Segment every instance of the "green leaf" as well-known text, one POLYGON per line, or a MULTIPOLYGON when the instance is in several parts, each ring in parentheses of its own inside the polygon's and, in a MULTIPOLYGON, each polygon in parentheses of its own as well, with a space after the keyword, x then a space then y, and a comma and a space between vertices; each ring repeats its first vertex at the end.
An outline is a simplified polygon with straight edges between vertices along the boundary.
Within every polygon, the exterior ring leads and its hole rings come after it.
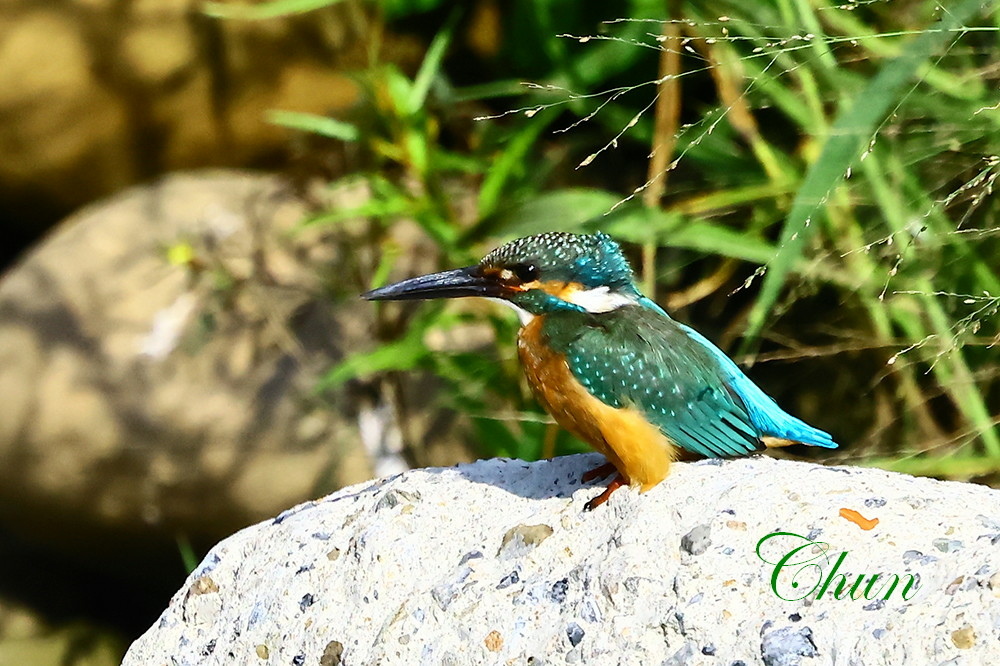
POLYGON ((395 117, 401 118, 411 113, 410 108, 410 100, 413 94, 413 82, 394 65, 386 65, 381 70, 381 83, 384 87, 392 104, 395 117))
POLYGON ((858 461, 861 466, 872 467, 919 476, 930 476, 966 480, 977 477, 985 477, 1000 472, 1000 465, 996 458, 968 456, 956 457, 934 457, 923 455, 898 458, 874 458, 858 461))
POLYGON ((385 344, 370 352, 351 356, 330 370, 319 383, 318 390, 328 390, 338 387, 352 378, 393 370, 404 371, 415 369, 429 353, 420 341, 407 337, 395 342, 385 344))
POLYGON ((479 194, 478 207, 480 216, 484 218, 490 216, 495 211, 504 192, 515 173, 524 168, 524 163, 530 150, 546 127, 550 124, 554 114, 544 114, 544 117, 533 118, 508 142, 506 147, 493 162, 483 181, 479 194))
POLYGON ((410 89, 407 107, 410 113, 415 113, 423 107, 431 84, 439 72, 447 48, 450 43, 458 17, 458 12, 453 12, 445 25, 437 34, 429 47, 419 70, 410 89))
POLYGON ((248 20, 261 20, 303 13, 338 4, 344 0, 273 0, 275 1, 253 5, 217 2, 210 1, 202 3, 202 12, 211 17, 227 19, 248 20))
POLYGON ((819 158, 810 167, 797 193, 782 232, 778 250, 768 265, 760 294, 749 315, 747 331, 740 351, 744 354, 760 333, 778 297, 787 277, 801 257, 805 243, 817 225, 810 224, 811 219, 819 212, 832 191, 859 157, 863 148, 877 132, 879 125, 904 94, 904 88, 934 52, 949 41, 956 39, 957 30, 983 6, 982 0, 966 0, 947 9, 936 25, 922 33, 901 51, 900 56, 886 63, 855 98, 855 102, 838 116, 830 131, 819 158))
POLYGON ((267 116, 268 122, 277 125, 316 134, 327 137, 350 142, 356 141, 361 137, 358 128, 351 124, 324 116, 309 113, 278 110, 268 112, 267 116))
POLYGON ((682 225, 665 239, 663 245, 700 251, 709 254, 716 254, 755 263, 762 263, 774 255, 775 247, 763 239, 719 225, 702 221, 694 221, 682 225))
POLYGON ((387 18, 391 20, 397 20, 414 14, 425 13, 437 8, 444 4, 444 0, 379 0, 378 4, 382 7, 387 18))
POLYGON ((500 213, 490 228, 497 234, 517 236, 529 235, 554 230, 571 230, 607 212, 621 198, 610 192, 603 190, 583 188, 568 188, 542 194, 500 213))

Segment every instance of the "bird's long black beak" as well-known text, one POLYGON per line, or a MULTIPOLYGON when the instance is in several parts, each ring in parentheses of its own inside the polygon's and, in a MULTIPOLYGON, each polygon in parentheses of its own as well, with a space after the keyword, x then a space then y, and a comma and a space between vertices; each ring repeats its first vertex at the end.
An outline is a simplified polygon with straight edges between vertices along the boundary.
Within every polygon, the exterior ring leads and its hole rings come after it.
POLYGON ((483 274, 479 265, 431 274, 413 278, 372 290, 361 296, 368 300, 402 300, 448 298, 476 296, 498 296, 501 292, 502 288, 496 279, 483 274))

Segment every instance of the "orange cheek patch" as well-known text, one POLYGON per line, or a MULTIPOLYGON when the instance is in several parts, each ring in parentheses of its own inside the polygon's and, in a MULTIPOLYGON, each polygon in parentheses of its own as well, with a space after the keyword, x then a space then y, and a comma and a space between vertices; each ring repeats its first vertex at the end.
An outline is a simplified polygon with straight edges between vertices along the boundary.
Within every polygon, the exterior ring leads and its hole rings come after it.
POLYGON ((533 288, 539 288, 551 295, 564 301, 571 302, 573 294, 586 290, 582 284, 575 282, 550 281, 543 283, 535 282, 533 288))
POLYGON ((535 289, 544 289, 544 284, 536 280, 531 282, 523 283, 516 285, 512 285, 511 288, 517 291, 529 291, 535 289))
MULTIPOLYGON (((508 290, 519 292, 524 292, 532 290, 540 290, 561 300, 573 303, 573 295, 586 290, 583 284, 575 282, 553 281, 548 281, 544 282, 536 280, 530 282, 520 283, 508 282, 505 280, 505 285, 508 290)), ((501 271, 496 273, 502 281, 504 277, 501 271)))

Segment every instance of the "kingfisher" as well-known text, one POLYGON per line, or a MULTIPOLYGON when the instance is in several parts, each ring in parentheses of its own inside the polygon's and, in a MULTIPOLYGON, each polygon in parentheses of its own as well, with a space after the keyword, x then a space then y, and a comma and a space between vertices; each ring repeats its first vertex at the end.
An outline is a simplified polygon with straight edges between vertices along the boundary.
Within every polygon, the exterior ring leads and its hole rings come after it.
POLYGON ((713 458, 745 456, 768 447, 796 443, 836 449, 832 436, 785 412, 718 347, 691 327, 676 321, 637 288, 632 270, 619 245, 607 233, 583 234, 551 232, 516 239, 491 251, 476 265, 407 279, 363 294, 367 300, 405 300, 478 296, 493 299, 513 308, 519 314, 518 352, 526 377, 540 403, 556 422, 603 454, 608 462, 583 475, 584 482, 615 476, 603 492, 586 503, 587 511, 605 503, 616 489, 628 484, 644 493, 668 477, 672 462, 684 453, 713 458))

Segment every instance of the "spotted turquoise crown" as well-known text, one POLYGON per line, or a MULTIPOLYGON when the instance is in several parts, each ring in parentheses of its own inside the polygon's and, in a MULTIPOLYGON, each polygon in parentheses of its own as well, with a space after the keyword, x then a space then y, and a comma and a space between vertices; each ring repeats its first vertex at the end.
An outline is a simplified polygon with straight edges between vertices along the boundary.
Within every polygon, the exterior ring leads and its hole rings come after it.
POLYGON ((590 235, 575 234, 564 232, 550 232, 517 239, 495 249, 483 258, 479 265, 485 269, 523 269, 527 276, 534 272, 537 279, 547 281, 575 282, 589 288, 606 286, 615 291, 635 292, 633 272, 619 245, 607 234, 600 232, 590 235))

